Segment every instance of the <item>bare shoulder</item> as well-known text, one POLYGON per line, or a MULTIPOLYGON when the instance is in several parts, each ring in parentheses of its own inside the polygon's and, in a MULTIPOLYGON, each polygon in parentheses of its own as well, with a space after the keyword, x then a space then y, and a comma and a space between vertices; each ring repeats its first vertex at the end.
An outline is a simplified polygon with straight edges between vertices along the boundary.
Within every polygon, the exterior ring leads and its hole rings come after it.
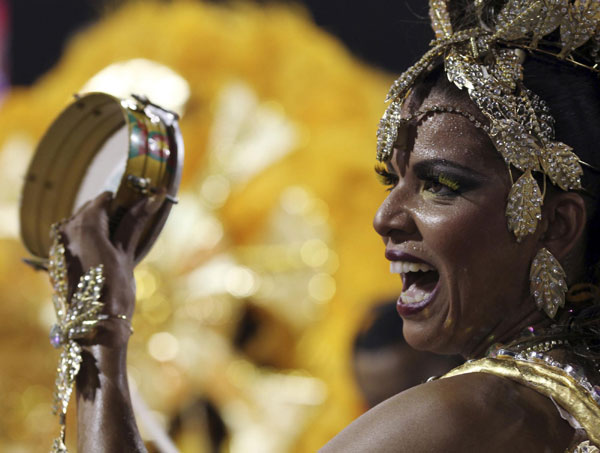
POLYGON ((450 452, 481 451, 484 447, 486 452, 527 451, 564 452, 569 445, 574 432, 559 415, 551 400, 528 388, 507 379, 483 373, 472 373, 432 382, 415 387, 390 398, 362 416, 350 425, 324 447, 321 452, 424 452, 439 451, 450 452))

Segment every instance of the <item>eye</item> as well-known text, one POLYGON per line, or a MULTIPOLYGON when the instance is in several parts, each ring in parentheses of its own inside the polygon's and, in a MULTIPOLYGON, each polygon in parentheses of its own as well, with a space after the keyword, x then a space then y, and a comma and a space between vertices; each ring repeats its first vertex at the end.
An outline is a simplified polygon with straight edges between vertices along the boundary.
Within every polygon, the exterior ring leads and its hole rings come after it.
POLYGON ((424 180, 423 190, 430 193, 440 196, 457 196, 460 192, 460 184, 454 179, 446 175, 442 174, 436 175, 431 175, 424 180))
POLYGON ((387 191, 391 191, 396 184, 397 184, 399 179, 397 175, 391 173, 382 165, 376 165, 375 171, 381 184, 385 186, 387 191))

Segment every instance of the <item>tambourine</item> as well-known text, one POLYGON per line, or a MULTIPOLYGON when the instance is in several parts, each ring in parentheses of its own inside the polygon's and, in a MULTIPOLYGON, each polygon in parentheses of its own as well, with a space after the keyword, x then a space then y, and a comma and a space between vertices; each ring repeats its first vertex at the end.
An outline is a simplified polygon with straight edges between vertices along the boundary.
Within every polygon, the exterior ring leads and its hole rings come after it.
POLYGON ((135 258, 138 262, 150 249, 164 225, 176 196, 181 177, 184 149, 176 114, 153 104, 143 97, 133 95, 131 99, 122 100, 104 93, 90 93, 79 96, 53 122, 38 145, 25 177, 20 209, 21 236, 26 247, 33 256, 28 263, 43 267, 51 244, 49 233, 52 224, 73 215, 81 205, 107 190, 114 193, 109 215, 111 230, 117 225, 128 208, 141 198, 163 190, 167 191, 165 203, 148 223, 135 252, 135 258))

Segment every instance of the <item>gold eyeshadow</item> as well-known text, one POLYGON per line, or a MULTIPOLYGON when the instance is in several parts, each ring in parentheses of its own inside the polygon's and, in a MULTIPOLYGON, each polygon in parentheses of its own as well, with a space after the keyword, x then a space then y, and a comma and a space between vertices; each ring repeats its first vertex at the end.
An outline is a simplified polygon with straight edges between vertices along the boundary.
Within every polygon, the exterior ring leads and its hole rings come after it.
MULTIPOLYGON (((481 176, 467 168, 446 160, 438 159, 436 160, 430 160, 420 161, 414 164, 412 168, 417 178, 424 182, 426 187, 425 191, 434 193, 436 196, 448 197, 461 195, 465 191, 476 189, 483 182, 481 176), (430 190, 432 184, 441 186, 437 189, 443 188, 445 190, 430 190)), ((398 184, 399 176, 385 164, 377 162, 374 169, 378 177, 379 182, 383 185, 390 191, 398 184)))

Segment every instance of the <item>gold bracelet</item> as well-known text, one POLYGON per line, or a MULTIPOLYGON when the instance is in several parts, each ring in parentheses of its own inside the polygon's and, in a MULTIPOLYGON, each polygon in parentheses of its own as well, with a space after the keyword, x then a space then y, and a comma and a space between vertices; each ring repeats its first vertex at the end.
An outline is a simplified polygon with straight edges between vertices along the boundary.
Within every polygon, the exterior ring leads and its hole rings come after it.
POLYGON ((122 314, 100 314, 98 317, 99 320, 102 321, 113 319, 121 320, 126 322, 130 331, 130 334, 133 334, 134 332, 131 322, 127 316, 122 314))

